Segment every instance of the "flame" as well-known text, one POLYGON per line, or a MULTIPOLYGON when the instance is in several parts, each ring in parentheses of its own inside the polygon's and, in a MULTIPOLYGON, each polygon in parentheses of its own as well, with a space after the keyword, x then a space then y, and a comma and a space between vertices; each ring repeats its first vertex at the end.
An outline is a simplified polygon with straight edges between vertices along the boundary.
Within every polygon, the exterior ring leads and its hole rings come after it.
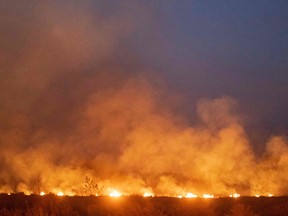
POLYGON ((111 197, 119 197, 123 195, 119 192, 115 190, 113 191, 108 195, 111 197))
POLYGON ((214 195, 210 194, 203 194, 203 198, 208 198, 206 199, 210 198, 214 198, 214 195))
POLYGON ((61 191, 57 193, 57 196, 64 196, 64 193, 61 191))
MULTIPOLYGON (((199 196, 190 192, 189 192, 184 196, 180 194, 179 195, 169 196, 171 197, 175 197, 180 199, 183 198, 198 198, 199 196)), ((72 192, 66 191, 65 192, 59 191, 60 192, 55 192, 53 193, 60 197, 64 196, 76 196, 77 194, 72 192)), ((123 194, 116 190, 109 190, 111 191, 108 195, 108 196, 113 197, 119 197, 123 196, 123 194)), ((266 193, 268 194, 258 194, 250 195, 257 198, 262 196, 265 197, 271 197, 275 196, 271 193, 266 193)), ((202 194, 204 195, 200 196, 201 198, 208 199, 214 198, 216 197, 212 194, 202 194)), ((155 197, 155 194, 152 192, 144 192, 142 196, 145 197, 155 197)), ((229 195, 230 198, 239 198, 241 195, 238 193, 234 193, 229 195)), ((43 196, 47 194, 43 191, 42 191, 38 194, 41 196, 43 196)), ((96 193, 95 196, 99 196, 104 195, 106 194, 100 194, 96 193)), ((126 196, 131 196, 131 194, 126 194, 126 196)), ((7 192, 7 195, 11 195, 12 194, 7 192)), ((218 196, 215 198, 219 197, 223 197, 221 196, 218 196)), ((157 195, 160 196, 161 196, 161 194, 157 195)))
POLYGON ((240 197, 240 194, 236 193, 234 193, 229 195, 231 196, 229 197, 238 198, 240 197))
POLYGON ((192 193, 188 192, 185 197, 188 198, 197 198, 198 196, 192 193))
POLYGON ((145 192, 143 195, 143 197, 154 197, 154 194, 149 192, 145 192))

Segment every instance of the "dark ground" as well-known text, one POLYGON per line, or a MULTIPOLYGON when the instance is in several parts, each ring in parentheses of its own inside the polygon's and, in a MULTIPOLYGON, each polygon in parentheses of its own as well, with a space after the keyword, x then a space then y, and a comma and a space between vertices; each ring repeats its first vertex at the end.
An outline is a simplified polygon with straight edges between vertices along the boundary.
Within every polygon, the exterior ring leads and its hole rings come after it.
POLYGON ((109 197, 81 197, 77 196, 73 197, 58 197, 51 194, 43 196, 32 195, 28 196, 21 194, 0 194, 0 215, 3 216, 39 216, 58 216, 69 215, 74 216, 79 215, 83 216, 90 215, 112 216, 116 215, 127 216, 141 216, 145 215, 166 216, 174 216, 179 215, 183 216, 194 215, 211 215, 248 216, 252 215, 271 216, 288 216, 288 197, 261 197, 257 198, 253 197, 227 198, 203 199, 198 198, 194 199, 184 199, 165 197, 149 197, 151 198, 137 196, 113 198, 109 197))

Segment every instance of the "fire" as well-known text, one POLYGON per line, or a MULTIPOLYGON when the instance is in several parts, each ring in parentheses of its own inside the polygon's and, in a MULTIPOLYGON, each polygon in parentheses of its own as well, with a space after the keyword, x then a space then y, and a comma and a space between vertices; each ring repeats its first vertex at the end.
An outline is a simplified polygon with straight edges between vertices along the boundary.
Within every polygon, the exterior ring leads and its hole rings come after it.
POLYGON ((123 195, 119 192, 115 190, 113 191, 108 195, 111 197, 119 197, 123 195))
MULTIPOLYGON (((181 194, 172 196, 170 197, 183 198, 198 198, 208 199, 222 197, 227 197, 223 195, 218 195, 215 197, 212 193, 210 194, 204 194, 201 196, 197 196, 199 195, 189 192, 188 192, 184 195, 181 194)), ((55 190, 50 193, 54 193, 55 195, 60 197, 65 196, 76 196, 77 194, 70 191, 68 191, 62 192, 64 191, 55 190)), ((118 191, 113 189, 109 189, 107 195, 111 197, 115 197, 115 198, 123 196, 123 194, 122 193, 118 191), (109 192, 110 190, 110 194, 109 192)), ((271 193, 262 194, 260 193, 258 194, 252 194, 249 196, 258 198, 261 197, 272 197, 275 195, 271 193)), ((142 194, 143 197, 155 197, 155 195, 154 193, 150 191, 147 191, 142 194)), ((238 193, 232 193, 228 196, 231 198, 238 198, 242 196, 238 193)), ((42 190, 39 194, 39 196, 46 196, 44 195, 48 194, 43 191, 42 190)), ((99 196, 104 195, 106 194, 100 194, 96 193, 95 196, 99 196)), ((125 194, 125 196, 131 196, 131 194, 125 194)), ((12 193, 6 192, 9 195, 12 193)), ((161 194, 157 195, 160 196, 161 196, 161 194)))
MULTIPOLYGON (((197 196, 199 195, 189 192, 188 192, 184 195, 181 194, 177 195, 171 197, 182 198, 196 198, 200 197, 201 198, 208 199, 215 198, 215 197, 212 193, 210 194, 204 194, 201 196, 197 196)), ((65 195, 67 196, 74 196, 77 194, 67 191, 66 190, 64 195, 64 192, 62 191, 57 191, 59 192, 54 192, 57 196, 61 196, 60 197, 65 195)), ((120 192, 116 190, 112 189, 108 195, 108 196, 113 197, 120 197, 124 195, 120 192)), ((257 197, 257 198, 262 196, 265 197, 272 197, 275 195, 271 193, 266 193, 268 194, 255 194, 250 196, 257 197)), ((155 195, 154 193, 150 191, 145 191, 142 196, 145 197, 155 197, 155 195)), ((228 196, 231 198, 238 198, 242 196, 238 193, 232 193, 228 196)), ((41 196, 45 196, 47 194, 43 191, 42 191, 38 194, 41 196)), ((96 193, 95 196, 101 196, 101 194, 96 193)), ((131 195, 127 194, 125 195, 129 196, 131 195)), ((6 193, 9 195, 10 195, 10 193, 6 193)), ((220 194, 219 197, 222 197, 220 194)))
POLYGON ((149 192, 145 192, 143 195, 143 197, 154 197, 154 194, 149 192))
POLYGON ((198 196, 194 194, 189 192, 190 193, 187 193, 185 197, 188 198, 197 198, 198 196))
POLYGON ((210 194, 205 194, 204 193, 203 198, 214 198, 214 195, 210 194))
POLYGON ((57 196, 64 196, 64 193, 61 191, 57 193, 57 196))
POLYGON ((236 193, 232 194, 230 194, 230 197, 237 198, 241 197, 240 196, 240 194, 236 193))

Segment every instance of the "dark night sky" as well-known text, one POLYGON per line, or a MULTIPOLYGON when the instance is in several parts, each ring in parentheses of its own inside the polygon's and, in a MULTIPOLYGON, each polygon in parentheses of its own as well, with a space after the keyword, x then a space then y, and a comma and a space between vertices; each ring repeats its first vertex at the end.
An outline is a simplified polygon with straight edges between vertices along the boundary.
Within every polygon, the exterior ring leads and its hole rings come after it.
MULTIPOLYGON (((181 112, 193 123, 196 115, 195 103, 202 97, 215 98, 226 95, 238 100, 240 112, 246 116, 246 128, 251 139, 257 145, 273 134, 287 134, 288 128, 288 72, 288 2, 284 0, 274 1, 263 0, 259 1, 186 1, 116 1, 68 1, 49 2, 45 1, 26 1, 1 2, 1 57, 2 72, 0 72, 2 85, 1 92, 3 116, 9 116, 5 110, 10 110, 11 106, 18 110, 31 100, 33 104, 48 97, 63 104, 63 110, 49 109, 56 116, 68 107, 81 103, 71 96, 72 89, 81 86, 81 77, 85 80, 94 77, 93 70, 100 70, 103 65, 119 69, 127 75, 144 71, 147 75, 152 73, 163 80, 168 89, 184 98, 181 112), (61 48, 55 42, 50 28, 54 25, 68 33, 67 47, 61 48), (77 54, 84 58, 71 67, 70 63, 78 59, 77 54), (26 74, 28 78, 24 84, 20 81, 26 74), (28 96, 32 92, 39 92, 39 95, 28 96), (42 71, 35 77, 34 70, 42 71), (22 69, 16 73, 15 65, 22 69), (22 68, 23 62, 31 62, 22 68), (62 72, 72 70, 74 74, 62 72), (38 85, 31 84, 35 79, 38 85), (60 92, 63 96, 54 96, 60 92), (99 30, 97 24, 104 28, 99 30), (71 53, 78 53, 73 57, 71 53), (56 60, 57 64, 50 64, 56 60)), ((35 121, 41 121, 46 110, 36 114, 35 121)), ((89 95, 93 87, 88 87, 79 94, 89 95)), ((31 110, 40 108, 26 105, 31 110)), ((85 97, 80 96, 81 100, 85 101, 85 97)))
POLYGON ((249 126, 255 130, 254 139, 259 135, 264 138, 263 134, 287 132, 288 115, 287 111, 288 103, 288 24, 288 1, 183 1, 179 2, 167 1, 158 4, 154 9, 155 14, 157 36, 152 35, 149 30, 139 37, 137 41, 141 51, 139 55, 149 65, 166 68, 161 71, 171 86, 187 95, 192 103, 200 97, 218 97, 222 95, 229 95, 239 100, 241 109, 249 116, 249 126), (159 46, 153 44, 147 49, 143 48, 152 39, 155 44, 161 41, 159 46), (140 40, 146 41, 142 44, 140 40))
POLYGON ((196 101, 202 97, 214 98, 224 95, 228 95, 238 100, 242 111, 250 117, 247 123, 248 132, 256 142, 262 142, 272 134, 287 133, 288 115, 287 111, 288 103, 288 17, 288 1, 180 1, 159 1, 154 4, 149 4, 151 12, 148 18, 136 17, 139 23, 130 42, 137 48, 138 60, 147 67, 155 68, 166 80, 169 86, 186 96, 186 110, 192 116, 196 101))

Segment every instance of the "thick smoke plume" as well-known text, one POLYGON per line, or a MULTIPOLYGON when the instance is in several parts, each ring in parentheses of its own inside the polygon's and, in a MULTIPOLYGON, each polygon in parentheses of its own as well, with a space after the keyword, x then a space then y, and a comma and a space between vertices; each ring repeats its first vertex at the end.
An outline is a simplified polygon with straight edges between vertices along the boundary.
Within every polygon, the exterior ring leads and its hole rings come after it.
MULTIPOLYGON (((177 99, 149 72, 145 72, 145 68, 138 66, 132 44, 129 49, 123 46, 132 37, 137 28, 137 20, 131 19, 133 11, 140 6, 132 2, 129 10, 123 5, 117 5, 117 13, 107 13, 100 2, 86 1, 70 4, 60 2, 47 4, 31 1, 20 2, 6 1, 1 3, 1 36, 0 62, 1 66, 0 95, 0 147, 0 192, 14 192, 37 193, 41 191, 56 193, 62 191, 66 194, 85 194, 85 175, 98 184, 97 194, 108 194, 115 188, 126 194, 140 194, 147 193, 172 196, 184 195, 188 192, 199 194, 210 193, 224 195, 239 193, 248 195, 259 194, 266 195, 270 193, 278 195, 288 194, 288 144, 284 137, 272 137, 267 143, 267 151, 260 157, 256 156, 246 134, 242 118, 237 110, 238 106, 237 101, 227 96, 223 96, 215 99, 200 99, 197 105, 198 124, 192 125, 185 120, 187 116, 175 111, 177 99), (98 7, 102 7, 103 11, 97 11, 98 7)), ((148 5, 140 18, 149 20, 150 12, 148 5)))

